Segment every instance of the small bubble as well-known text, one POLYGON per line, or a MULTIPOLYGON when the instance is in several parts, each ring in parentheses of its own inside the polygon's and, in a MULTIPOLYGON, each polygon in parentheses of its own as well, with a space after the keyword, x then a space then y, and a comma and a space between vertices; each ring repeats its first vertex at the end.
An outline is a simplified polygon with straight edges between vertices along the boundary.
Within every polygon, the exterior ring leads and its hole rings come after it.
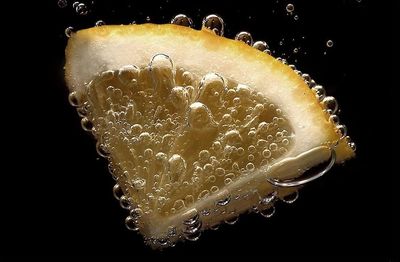
POLYGON ((246 164, 246 170, 250 172, 254 171, 255 167, 253 163, 250 162, 246 164))
POLYGON ((105 23, 103 20, 98 20, 95 24, 96 27, 102 26, 106 24, 105 23))
POLYGON ((269 218, 273 216, 275 212, 275 208, 273 205, 268 208, 261 211, 260 212, 261 215, 266 218, 269 218))
POLYGON ((281 199, 284 203, 291 204, 293 203, 298 199, 299 195, 298 191, 295 191, 291 193, 287 195, 286 195, 281 199))
POLYGON ((183 14, 178 14, 171 20, 171 24, 174 24, 188 27, 192 27, 193 25, 193 20, 187 16, 183 14))
POLYGON ((338 109, 338 105, 337 101, 334 97, 330 96, 326 96, 322 101, 323 104, 330 114, 335 114, 338 109))
POLYGON ((132 218, 134 217, 128 216, 125 220, 125 224, 128 230, 134 231, 138 231, 139 229, 136 224, 136 219, 132 218))
POLYGON ((295 19, 297 21, 299 18, 298 14, 297 16, 296 14, 294 17, 294 21, 295 19))
POLYGON ((268 44, 264 41, 258 41, 254 43, 253 46, 255 48, 261 51, 264 51, 269 49, 269 48, 268 44))
POLYGON ((315 93, 318 98, 319 101, 321 101, 325 98, 326 94, 326 92, 324 88, 320 85, 317 85, 312 88, 312 89, 315 93))
POLYGON ((76 10, 76 8, 79 4, 79 2, 75 1, 77 2, 74 2, 72 6, 74 10, 75 8, 76 10))
POLYGON ((214 14, 211 14, 204 18, 202 22, 202 27, 207 28, 210 30, 212 30, 216 35, 223 36, 224 32, 224 22, 222 18, 214 14))
POLYGON ((70 93, 68 97, 69 102, 71 106, 76 107, 80 106, 79 105, 79 102, 76 91, 74 91, 70 93))
POLYGON ((135 189, 140 190, 144 188, 146 184, 146 180, 142 178, 136 178, 138 179, 134 179, 132 182, 133 185, 135 189))
POLYGON ((262 153, 262 154, 264 158, 268 158, 271 157, 271 151, 267 149, 265 149, 262 153))
POLYGON ((298 51, 298 48, 295 48, 293 49, 293 53, 296 53, 294 54, 298 53, 299 49, 298 51))
POLYGON ((150 16, 147 16, 146 18, 146 22, 150 22, 151 19, 150 16))
POLYGON ((287 3, 286 10, 288 13, 292 13, 294 10, 294 5, 290 3, 288 5, 287 3))
POLYGON ((83 3, 80 3, 76 6, 75 10, 78 15, 80 15, 84 16, 88 14, 88 10, 87 6, 83 3))
POLYGON ((251 46, 252 44, 253 46, 253 40, 251 34, 247 32, 243 31, 241 32, 240 32, 235 36, 235 40, 236 40, 246 43, 246 44, 251 46))
POLYGON ((68 5, 67 0, 60 0, 58 1, 58 5, 60 8, 64 8, 68 5))
POLYGON ((85 117, 81 119, 81 125, 84 130, 88 132, 91 132, 93 128, 93 124, 92 123, 88 118, 85 117))
POLYGON ((70 26, 66 28, 65 30, 65 34, 69 39, 71 37, 74 32, 74 28, 70 26))
POLYGON ((326 43, 326 46, 330 48, 332 47, 334 43, 333 42, 332 40, 328 40, 326 43))
POLYGON ((278 148, 277 144, 276 143, 272 143, 269 145, 269 149, 272 151, 276 151, 278 148))

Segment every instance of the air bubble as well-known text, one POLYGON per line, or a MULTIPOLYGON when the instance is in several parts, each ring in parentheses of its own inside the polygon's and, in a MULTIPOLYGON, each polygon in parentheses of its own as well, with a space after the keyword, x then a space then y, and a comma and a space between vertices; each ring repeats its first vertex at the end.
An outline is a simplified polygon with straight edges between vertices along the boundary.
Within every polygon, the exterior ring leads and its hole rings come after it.
POLYGON ((61 8, 65 8, 68 4, 67 0, 59 0, 58 2, 58 6, 61 8))
POLYGON ((208 150, 203 150, 199 152, 199 160, 204 163, 204 162, 208 162, 210 157, 210 154, 208 150))
POLYGON ((325 98, 326 94, 326 92, 325 90, 322 86, 318 85, 317 85, 312 88, 312 89, 315 93, 317 97, 320 100, 318 101, 322 101, 325 98))
POLYGON ((65 30, 65 34, 69 39, 71 37, 74 32, 74 28, 70 26, 66 28, 65 30))
POLYGON ((233 225, 237 223, 239 219, 239 216, 235 216, 231 218, 224 221, 225 223, 229 225, 233 225))
POLYGON ((243 140, 238 130, 231 130, 227 132, 226 132, 224 136, 224 139, 227 144, 233 146, 231 145, 236 145, 241 144, 242 140, 243 140))
POLYGON ((224 22, 222 18, 216 15, 212 14, 204 18, 202 22, 202 27, 204 28, 208 28, 208 29, 213 31, 216 35, 223 36, 224 34, 224 22))
POLYGON ((322 102, 327 110, 329 110, 328 112, 331 114, 335 114, 338 108, 338 104, 335 98, 331 96, 326 96, 322 101, 322 102))
POLYGON ((120 206, 124 209, 130 209, 131 204, 129 200, 126 196, 122 195, 124 196, 121 196, 119 200, 120 202, 120 206))
POLYGON ((208 107, 204 105, 205 104, 199 102, 195 102, 190 105, 189 110, 189 114, 188 118, 190 126, 197 129, 201 129, 213 126, 215 125, 212 114, 211 113, 208 107))
POLYGON ((261 51, 264 51, 269 49, 269 48, 268 44, 264 41, 256 41, 253 45, 253 47, 261 51))
POLYGON ((218 206, 225 206, 229 204, 231 200, 231 196, 229 194, 228 196, 224 198, 217 201, 216 202, 215 204, 218 206))
POLYGON ((290 204, 294 203, 298 198, 299 196, 298 191, 294 191, 294 192, 289 194, 289 195, 284 196, 281 200, 285 203, 290 204))
POLYGON ((224 176, 225 174, 225 169, 220 167, 218 168, 216 168, 215 173, 217 176, 224 176))
POLYGON ((346 137, 347 133, 347 127, 344 125, 337 125, 336 128, 337 128, 339 133, 340 133, 341 137, 339 138, 341 139, 345 137, 346 137))
POLYGON ((120 186, 118 185, 120 184, 115 184, 113 188, 113 195, 115 199, 120 200, 120 199, 123 195, 123 192, 120 186))
POLYGON ((103 20, 98 20, 95 24, 96 27, 102 26, 106 24, 103 20))
POLYGON ((87 6, 83 3, 79 3, 75 8, 75 10, 78 15, 82 15, 83 16, 87 15, 89 10, 88 10, 87 6))
POLYGON ((138 231, 139 229, 139 228, 136 223, 136 221, 133 217, 129 216, 125 219, 125 224, 127 229, 133 231, 138 231))
POLYGON ((186 162, 184 158, 178 154, 174 154, 169 160, 168 162, 169 166, 169 170, 170 174, 171 182, 178 182, 182 180, 183 179, 186 172, 186 162))
POLYGON ((250 162, 246 164, 246 169, 249 173, 250 172, 254 171, 255 167, 253 163, 251 162, 250 162))
POLYGON ((79 107, 80 105, 78 97, 76 91, 74 91, 70 93, 68 97, 68 100, 71 106, 75 107, 79 107))
POLYGON ((288 13, 292 13, 294 10, 294 5, 290 3, 288 5, 287 3, 286 10, 288 13))
POLYGON ((272 143, 269 145, 269 149, 272 151, 276 151, 278 149, 278 145, 276 143, 272 143))
POLYGON ((262 152, 263 157, 266 158, 270 158, 272 154, 270 150, 266 149, 262 152))
POLYGON ((183 14, 179 14, 172 18, 171 20, 171 24, 174 24, 188 27, 192 27, 193 25, 193 20, 187 16, 183 14))
POLYGON ((81 125, 84 130, 88 132, 91 132, 93 128, 93 124, 92 123, 88 118, 85 117, 81 119, 81 125))
POLYGON ((104 158, 108 158, 109 154, 109 153, 106 148, 104 144, 100 143, 100 141, 97 141, 96 144, 96 150, 99 155, 104 158))
POLYGON ((132 183, 134 187, 136 190, 140 190, 144 189, 144 188, 146 184, 146 180, 142 178, 137 178, 133 180, 132 183))
POLYGON ((340 120, 339 117, 335 114, 334 114, 330 116, 329 119, 330 122, 336 125, 339 124, 340 120))
POLYGON ((277 193, 276 191, 271 192, 273 193, 268 194, 264 197, 261 199, 260 204, 265 205, 267 205, 271 203, 276 199, 277 193))
POLYGON ((272 206, 268 208, 260 211, 260 213, 263 217, 268 218, 272 217, 275 213, 275 208, 276 207, 272 206))
POLYGON ((251 34, 247 32, 243 31, 241 32, 240 32, 235 36, 235 40, 236 40, 246 43, 246 44, 251 46, 252 44, 253 46, 253 40, 251 34))
POLYGON ((334 44, 332 40, 328 40, 326 43, 326 46, 329 48, 331 48, 333 45, 334 44))

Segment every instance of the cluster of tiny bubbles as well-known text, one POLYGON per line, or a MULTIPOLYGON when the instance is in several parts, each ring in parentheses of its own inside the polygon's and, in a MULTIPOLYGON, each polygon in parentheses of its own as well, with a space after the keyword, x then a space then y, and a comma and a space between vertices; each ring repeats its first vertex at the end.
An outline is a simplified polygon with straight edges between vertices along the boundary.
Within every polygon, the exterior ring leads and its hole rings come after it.
POLYGON ((223 19, 219 16, 214 14, 212 14, 205 17, 202 22, 202 26, 203 28, 207 28, 212 31, 217 35, 222 36, 224 35, 224 23, 223 19))
POLYGON ((95 24, 96 27, 102 26, 106 24, 103 20, 98 20, 95 24))
POLYGON ((243 31, 241 32, 240 32, 235 36, 235 40, 236 40, 246 43, 248 45, 252 46, 253 44, 253 39, 250 33, 243 31))
POLYGON ((190 241, 195 241, 199 239, 201 235, 201 231, 202 223, 200 219, 199 213, 194 209, 190 212, 192 213, 190 217, 183 221, 183 223, 184 227, 183 232, 185 239, 186 239, 190 241))
POLYGON ((65 8, 68 4, 67 0, 59 0, 58 3, 57 3, 60 8, 65 8))
POLYGON ((83 16, 87 15, 89 11, 88 7, 84 3, 74 2, 72 6, 75 10, 78 15, 82 15, 83 16))
POLYGON ((129 210, 130 215, 126 217, 125 221, 125 225, 128 230, 134 231, 138 231, 139 229, 138 224, 138 220, 141 216, 143 211, 139 208, 133 208, 129 210))
POLYGON ((74 32, 74 28, 71 26, 70 26, 66 28, 65 30, 65 34, 69 39, 71 37, 74 32))
POLYGON ((179 14, 172 18, 170 23, 173 24, 189 27, 192 27, 193 25, 193 20, 189 17, 184 14, 179 14))

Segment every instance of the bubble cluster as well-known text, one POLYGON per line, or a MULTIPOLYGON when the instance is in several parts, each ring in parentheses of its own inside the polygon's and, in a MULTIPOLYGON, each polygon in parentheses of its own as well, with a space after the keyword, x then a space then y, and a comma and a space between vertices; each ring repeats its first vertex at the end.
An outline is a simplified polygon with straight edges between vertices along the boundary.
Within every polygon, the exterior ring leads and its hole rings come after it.
MULTIPOLYGON (((144 215, 156 213, 165 217, 190 208, 195 202, 217 195, 216 212, 222 212, 234 199, 224 191, 225 187, 279 158, 289 150, 293 143, 293 136, 290 125, 284 114, 277 106, 248 86, 240 84, 213 73, 202 76, 198 76, 181 68, 176 69, 173 62, 168 56, 158 55, 153 58, 148 67, 125 66, 118 70, 102 72, 87 85, 86 94, 79 96, 72 92, 69 99, 82 115, 82 127, 86 130, 92 132, 98 140, 96 147, 99 154, 110 161, 110 170, 116 179, 124 182, 114 188, 114 193, 124 208, 139 208, 144 215), (121 187, 129 198, 121 194, 121 187)), ((129 216, 126 221, 127 227, 132 230, 136 230, 135 218, 129 216)), ((190 239, 198 236, 191 233, 190 239)))

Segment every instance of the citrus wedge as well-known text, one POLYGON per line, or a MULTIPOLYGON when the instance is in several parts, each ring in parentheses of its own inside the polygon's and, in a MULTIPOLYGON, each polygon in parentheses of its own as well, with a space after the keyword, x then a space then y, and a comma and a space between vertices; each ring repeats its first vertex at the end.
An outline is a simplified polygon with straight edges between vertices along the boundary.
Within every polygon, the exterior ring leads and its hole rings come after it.
POLYGON ((267 216, 272 215, 273 199, 283 198, 297 189, 274 184, 270 181, 290 181, 297 178, 310 168, 332 159, 332 149, 336 156, 336 162, 342 162, 355 154, 353 148, 343 136, 345 128, 336 123, 334 113, 337 107, 332 97, 325 97, 320 86, 310 89, 303 78, 288 66, 267 54, 238 41, 218 36, 207 30, 196 30, 182 26, 145 24, 124 26, 105 26, 79 31, 70 38, 66 51, 66 81, 71 92, 70 100, 78 109, 84 129, 91 131, 97 140, 98 153, 110 160, 110 170, 117 181, 116 190, 121 188, 123 195, 119 201, 132 212, 126 221, 128 228, 141 231, 148 243, 155 247, 174 245, 177 240, 184 238, 196 240, 203 229, 212 227, 223 221, 233 221, 243 211, 256 209, 267 216))

